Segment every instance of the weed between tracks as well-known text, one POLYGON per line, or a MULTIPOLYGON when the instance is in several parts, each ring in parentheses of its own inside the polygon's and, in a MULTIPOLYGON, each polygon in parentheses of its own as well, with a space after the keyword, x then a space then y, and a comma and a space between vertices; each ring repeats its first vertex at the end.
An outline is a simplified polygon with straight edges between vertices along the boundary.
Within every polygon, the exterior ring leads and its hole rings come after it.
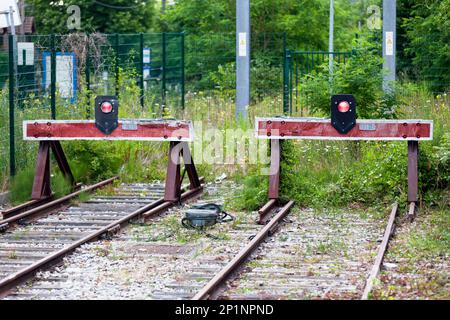
MULTIPOLYGON (((389 250, 385 259, 385 268, 381 273, 372 295, 372 299, 449 299, 449 281, 450 269, 448 263, 449 259, 450 233, 450 215, 448 209, 448 204, 441 203, 437 208, 425 208, 420 211, 418 216, 412 224, 406 223, 400 226, 391 242, 389 250)), ((445 201, 448 201, 448 193, 445 201)))

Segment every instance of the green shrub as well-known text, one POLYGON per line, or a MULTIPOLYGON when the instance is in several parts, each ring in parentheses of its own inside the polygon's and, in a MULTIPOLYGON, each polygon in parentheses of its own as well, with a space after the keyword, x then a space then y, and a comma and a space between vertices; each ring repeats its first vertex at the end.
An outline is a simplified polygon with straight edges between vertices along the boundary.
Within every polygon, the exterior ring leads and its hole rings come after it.
MULTIPOLYGON (((253 102, 261 101, 264 97, 281 92, 282 86, 282 70, 279 64, 275 64, 270 57, 259 56, 251 61, 250 78, 254 80, 251 81, 250 95, 253 102)), ((231 62, 223 65, 218 66, 217 70, 209 73, 208 78, 213 82, 216 89, 228 97, 234 97, 236 86, 235 62, 231 62)))
POLYGON ((10 202, 14 205, 16 205, 24 202, 30 200, 32 187, 33 183, 34 173, 34 168, 30 167, 21 170, 11 179, 9 191, 10 191, 10 202))
POLYGON ((328 61, 322 64, 316 72, 306 75, 301 84, 301 91, 306 99, 306 103, 310 112, 321 115, 329 116, 330 110, 330 96, 333 94, 354 94, 357 104, 357 118, 389 118, 394 116, 399 96, 394 89, 389 94, 384 94, 382 87, 384 71, 381 67, 382 63, 382 59, 379 55, 375 47, 361 40, 358 43, 353 55, 348 61, 334 64, 332 77, 330 77, 328 61))

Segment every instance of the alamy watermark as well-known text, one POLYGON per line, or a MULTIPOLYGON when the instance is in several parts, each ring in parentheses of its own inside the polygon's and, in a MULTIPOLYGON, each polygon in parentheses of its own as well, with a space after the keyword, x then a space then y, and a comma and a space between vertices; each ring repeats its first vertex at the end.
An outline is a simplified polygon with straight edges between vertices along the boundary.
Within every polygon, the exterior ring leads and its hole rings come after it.
MULTIPOLYGON (((194 126, 195 138, 191 146, 193 160, 195 164, 226 165, 258 165, 260 168, 260 174, 265 175, 274 174, 269 167, 270 162, 269 149, 268 147, 270 142, 268 139, 257 139, 254 129, 231 128, 223 130, 211 127, 204 128, 202 121, 194 121, 194 126)), ((187 144, 178 144, 173 150, 171 156, 173 162, 177 162, 179 152, 187 144)), ((187 153, 187 150, 182 151, 187 153)))
POLYGON ((66 21, 66 25, 69 30, 80 30, 81 28, 81 10, 79 6, 75 5, 72 5, 68 6, 66 11, 69 16, 66 21))
POLYGON ((381 8, 377 5, 370 5, 367 9, 367 14, 371 15, 367 18, 367 26, 369 30, 380 30, 382 26, 381 13, 381 8))

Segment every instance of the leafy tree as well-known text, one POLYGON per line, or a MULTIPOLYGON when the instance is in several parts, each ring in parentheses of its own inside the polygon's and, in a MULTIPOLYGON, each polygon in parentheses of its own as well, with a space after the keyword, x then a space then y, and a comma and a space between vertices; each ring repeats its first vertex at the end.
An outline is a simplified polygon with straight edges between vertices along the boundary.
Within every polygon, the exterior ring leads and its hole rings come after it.
POLYGON ((359 118, 385 117, 391 115, 392 111, 392 105, 385 105, 396 101, 385 96, 382 90, 383 71, 381 67, 382 59, 379 55, 375 47, 362 39, 354 46, 356 47, 355 54, 345 63, 335 63, 333 69, 333 75, 330 80, 328 69, 328 62, 323 63, 319 72, 310 74, 306 76, 301 85, 303 92, 306 96, 307 100, 307 104, 312 112, 319 115, 329 115, 329 110, 330 94, 345 93, 350 93, 355 96, 357 103, 357 114, 359 118))
MULTIPOLYGON (((286 32, 292 49, 327 50, 329 23, 329 0, 282 0, 278 1, 268 0, 253 0, 250 2, 251 8, 251 28, 253 34, 268 33, 279 33, 286 32)), ((178 0, 174 6, 169 7, 161 18, 160 23, 164 31, 184 31, 189 34, 224 33, 235 33, 235 0, 178 0)), ((336 0, 335 5, 335 43, 338 50, 351 50, 351 41, 355 36, 358 17, 356 4, 350 0, 336 0)))
POLYGON ((80 8, 81 20, 81 31, 90 32, 95 31, 100 32, 111 33, 144 32, 152 29, 156 16, 155 0, 74 0, 55 1, 41 0, 28 0, 27 4, 31 6, 31 11, 29 14, 35 16, 36 28, 39 34, 58 33, 66 33, 70 31, 67 27, 67 20, 72 14, 72 12, 67 13, 67 9, 72 5, 76 5, 80 8))
POLYGON ((450 83, 450 75, 449 71, 450 59, 450 0, 421 0, 419 1, 407 1, 409 15, 402 18, 402 27, 405 33, 405 37, 408 42, 403 45, 404 51, 402 56, 408 63, 408 60, 412 61, 412 69, 406 69, 409 75, 417 79, 430 81, 432 91, 443 91, 448 90, 450 83))

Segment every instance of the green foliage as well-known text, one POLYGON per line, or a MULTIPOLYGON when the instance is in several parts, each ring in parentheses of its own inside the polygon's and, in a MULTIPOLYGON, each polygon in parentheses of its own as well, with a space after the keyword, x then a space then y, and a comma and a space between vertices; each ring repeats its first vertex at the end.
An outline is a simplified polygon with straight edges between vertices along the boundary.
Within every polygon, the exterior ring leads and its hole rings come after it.
MULTIPOLYGON (((323 0, 310 1, 306 0, 284 0, 280 1, 266 0, 255 0, 250 2, 250 10, 253 33, 277 33, 286 32, 294 48, 303 49, 318 49, 323 50, 327 48, 328 34, 329 0, 323 0)), ((235 21, 236 9, 234 0, 179 0, 175 5, 168 8, 166 12, 161 18, 160 24, 163 29, 169 31, 184 31, 188 34, 233 33, 235 29, 235 21)), ((338 50, 350 50, 351 40, 357 30, 357 17, 355 13, 358 8, 354 1, 346 0, 335 0, 335 14, 336 24, 342 27, 336 29, 336 45, 338 50)))
POLYGON ((72 13, 67 13, 68 6, 75 5, 80 6, 81 20, 81 31, 89 32, 93 31, 109 33, 145 32, 151 30, 154 24, 156 16, 155 0, 140 1, 136 0, 115 0, 103 1, 81 0, 47 1, 48 0, 28 0, 26 5, 30 5, 32 10, 29 15, 35 16, 36 28, 40 34, 59 33, 63 34, 69 32, 66 23, 72 13))
POLYGON ((29 200, 30 198, 33 183, 34 171, 33 167, 28 167, 22 170, 21 170, 11 179, 9 191, 10 191, 10 202, 15 205, 22 203, 29 200))
POLYGON ((258 210, 267 200, 268 183, 267 180, 268 180, 266 176, 262 176, 258 174, 248 174, 243 180, 243 189, 239 191, 239 195, 234 199, 230 205, 233 209, 240 210, 258 210))
POLYGON ((6 81, 8 78, 9 65, 7 64, 9 63, 8 54, 6 51, 0 51, 0 90, 3 88, 6 83, 6 81))
POLYGON ((409 0, 407 1, 402 1, 400 15, 400 32, 402 42, 399 43, 403 46, 400 56, 400 65, 407 76, 420 80, 424 80, 428 82, 432 91, 437 92, 443 92, 448 91, 450 83, 450 75, 448 68, 450 61, 450 14, 448 9, 450 6, 450 0, 445 0, 413 1, 409 0))
POLYGON ((102 141, 74 141, 70 143, 70 147, 66 147, 69 143, 65 144, 63 146, 68 158, 71 162, 71 166, 74 170, 75 180, 86 183, 98 180, 99 179, 105 179, 110 177, 118 172, 123 160, 117 150, 115 144, 106 143, 102 141))
POLYGON ((393 113, 393 103, 395 103, 395 97, 385 96, 382 89, 383 75, 382 64, 382 60, 373 46, 364 41, 358 41, 356 49, 353 56, 345 63, 335 63, 333 69, 333 75, 330 80, 330 75, 328 69, 328 62, 324 63, 317 72, 307 75, 301 85, 303 93, 306 97, 308 106, 313 113, 318 113, 321 115, 329 115, 330 109, 329 103, 331 94, 346 93, 353 94, 357 102, 357 116, 360 118, 386 117, 393 113))
MULTIPOLYGON (((270 59, 258 58, 253 59, 250 71, 250 79, 258 79, 258 81, 254 81, 251 86, 250 93, 253 102, 261 101, 266 96, 274 90, 279 92, 281 90, 282 82, 282 76, 280 67, 270 62, 270 59)), ((217 71, 210 72, 209 79, 213 82, 216 89, 227 97, 234 97, 236 85, 235 62, 232 62, 227 64, 218 66, 217 71)))
POLYGON ((51 180, 51 188, 56 198, 58 198, 68 194, 72 191, 72 187, 69 181, 65 178, 61 172, 57 171, 52 175, 51 180))
MULTIPOLYGON (((407 151, 405 143, 397 142, 349 142, 283 141, 283 157, 281 175, 281 193, 284 198, 295 199, 298 204, 308 206, 340 206, 352 203, 362 203, 366 205, 377 205, 394 201, 405 204, 407 193, 407 181, 406 177, 407 151)), ((450 136, 449 132, 450 122, 448 115, 449 101, 446 95, 436 97, 413 85, 405 84, 396 89, 403 94, 403 99, 397 100, 398 106, 397 114, 405 118, 433 119, 434 123, 434 141, 420 143, 419 172, 419 189, 423 202, 430 206, 441 203, 450 185, 450 136)))

